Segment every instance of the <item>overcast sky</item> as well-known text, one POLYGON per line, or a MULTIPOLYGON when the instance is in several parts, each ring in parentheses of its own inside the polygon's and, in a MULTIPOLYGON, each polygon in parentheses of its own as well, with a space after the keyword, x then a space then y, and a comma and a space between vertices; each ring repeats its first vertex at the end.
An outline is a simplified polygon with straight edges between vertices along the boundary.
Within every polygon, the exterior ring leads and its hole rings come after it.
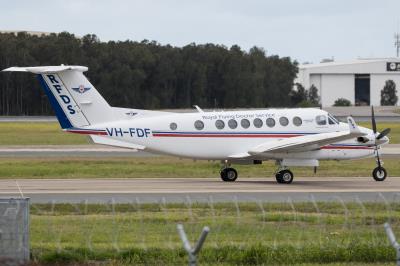
POLYGON ((103 0, 95 1, 73 0, 54 0, 16 1, 2 1, 1 8, 0 30, 28 30, 52 32, 66 31, 82 36, 88 33, 96 34, 103 41, 128 39, 138 41, 146 39, 176 46, 183 46, 193 42, 223 44, 229 47, 235 43, 247 50, 254 45, 264 48, 269 55, 289 56, 301 62, 318 62, 323 58, 335 57, 336 61, 352 59, 359 57, 395 57, 394 34, 399 29, 400 13, 400 0, 279 0, 275 1, 249 0, 236 1, 232 0, 151 0, 135 1, 103 0))

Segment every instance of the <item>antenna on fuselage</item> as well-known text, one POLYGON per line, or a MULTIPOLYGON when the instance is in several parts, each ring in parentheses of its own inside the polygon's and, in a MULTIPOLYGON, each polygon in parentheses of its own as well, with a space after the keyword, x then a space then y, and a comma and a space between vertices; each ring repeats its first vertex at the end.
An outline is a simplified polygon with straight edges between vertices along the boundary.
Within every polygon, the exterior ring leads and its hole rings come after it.
POLYGON ((193 107, 195 107, 199 113, 203 113, 204 111, 197 105, 193 105, 193 107))

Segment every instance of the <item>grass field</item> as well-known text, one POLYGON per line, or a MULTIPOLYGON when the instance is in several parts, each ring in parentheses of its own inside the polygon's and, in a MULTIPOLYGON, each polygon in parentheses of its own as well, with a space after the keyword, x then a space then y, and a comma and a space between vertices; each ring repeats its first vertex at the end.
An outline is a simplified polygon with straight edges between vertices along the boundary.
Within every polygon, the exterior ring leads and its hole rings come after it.
POLYGON ((89 143, 87 137, 82 135, 63 132, 58 123, 54 122, 0 122, 0 145, 72 145, 87 144, 89 143))
POLYGON ((200 254, 201 265, 310 265, 330 263, 334 265, 364 265, 370 263, 381 265, 395 261, 395 251, 389 246, 382 224, 389 220, 396 233, 400 228, 400 205, 377 203, 363 204, 349 203, 344 206, 339 203, 282 203, 278 204, 264 203, 231 203, 211 204, 169 204, 71 205, 61 204, 31 205, 31 248, 34 261, 38 263, 77 263, 106 261, 114 265, 184 265, 187 259, 176 230, 176 223, 182 223, 192 244, 197 238, 203 226, 208 225, 211 229, 205 245, 200 254))
MULTIPOLYGON (((61 130, 59 124, 55 122, 2 122, 0 125, 0 145, 74 145, 87 144, 89 143, 87 137, 77 134, 65 133, 61 130)), ((388 127, 392 128, 392 131, 390 135, 391 144, 396 144, 400 143, 400 123, 378 123, 378 131, 388 127)), ((371 127, 370 123, 360 123, 361 126, 371 127)))
MULTIPOLYGON (((141 177, 141 178, 210 177, 218 177, 220 168, 219 162, 195 161, 164 156, 166 157, 134 158, 39 158, 4 158, 0 160, 0 178, 136 178, 141 177)), ((322 177, 327 176, 356 177, 359 176, 371 176, 372 169, 376 166, 374 158, 351 161, 321 161, 316 176, 322 177)), ((240 178, 251 177, 273 177, 276 169, 274 162, 269 161, 259 165, 233 165, 238 170, 240 178)), ((400 166, 398 159, 390 159, 388 158, 384 160, 385 166, 390 176, 400 176, 400 166)), ((304 176, 315 176, 311 167, 294 167, 290 169, 295 173, 295 177, 304 176)))

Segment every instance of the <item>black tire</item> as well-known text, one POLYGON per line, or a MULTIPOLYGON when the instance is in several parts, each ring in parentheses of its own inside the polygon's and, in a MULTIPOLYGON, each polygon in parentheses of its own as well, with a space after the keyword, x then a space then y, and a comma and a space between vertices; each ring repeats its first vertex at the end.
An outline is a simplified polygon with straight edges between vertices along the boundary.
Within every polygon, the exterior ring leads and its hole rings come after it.
POLYGON ((290 170, 283 170, 279 172, 278 172, 276 176, 278 184, 279 183, 288 184, 292 183, 294 175, 293 174, 290 170))
POLYGON ((226 168, 222 170, 220 174, 221 175, 221 179, 226 182, 233 182, 237 179, 238 175, 237 171, 233 168, 226 168))
POLYGON ((283 183, 281 172, 277 172, 275 176, 276 177, 276 181, 279 183, 283 183))
POLYGON ((387 172, 385 168, 381 167, 377 167, 373 170, 372 174, 375 181, 383 181, 385 180, 387 176, 387 172))

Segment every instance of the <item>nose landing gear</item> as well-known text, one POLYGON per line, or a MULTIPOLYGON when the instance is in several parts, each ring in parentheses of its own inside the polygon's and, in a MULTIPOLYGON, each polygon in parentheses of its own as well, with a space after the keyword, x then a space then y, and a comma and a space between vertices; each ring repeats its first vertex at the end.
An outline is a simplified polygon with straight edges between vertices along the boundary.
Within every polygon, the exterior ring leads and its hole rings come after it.
POLYGON ((383 181, 385 180, 387 176, 387 172, 386 169, 381 166, 379 166, 375 168, 372 173, 373 177, 375 181, 383 181))
POLYGON ((386 169, 382 167, 383 163, 380 158, 379 152, 379 148, 380 148, 377 142, 378 141, 384 138, 388 134, 389 134, 391 130, 390 128, 384 129, 381 133, 377 134, 377 130, 373 105, 371 108, 371 119, 373 132, 375 136, 375 154, 377 166, 373 171, 372 174, 375 181, 383 181, 387 178, 387 173, 386 169))

